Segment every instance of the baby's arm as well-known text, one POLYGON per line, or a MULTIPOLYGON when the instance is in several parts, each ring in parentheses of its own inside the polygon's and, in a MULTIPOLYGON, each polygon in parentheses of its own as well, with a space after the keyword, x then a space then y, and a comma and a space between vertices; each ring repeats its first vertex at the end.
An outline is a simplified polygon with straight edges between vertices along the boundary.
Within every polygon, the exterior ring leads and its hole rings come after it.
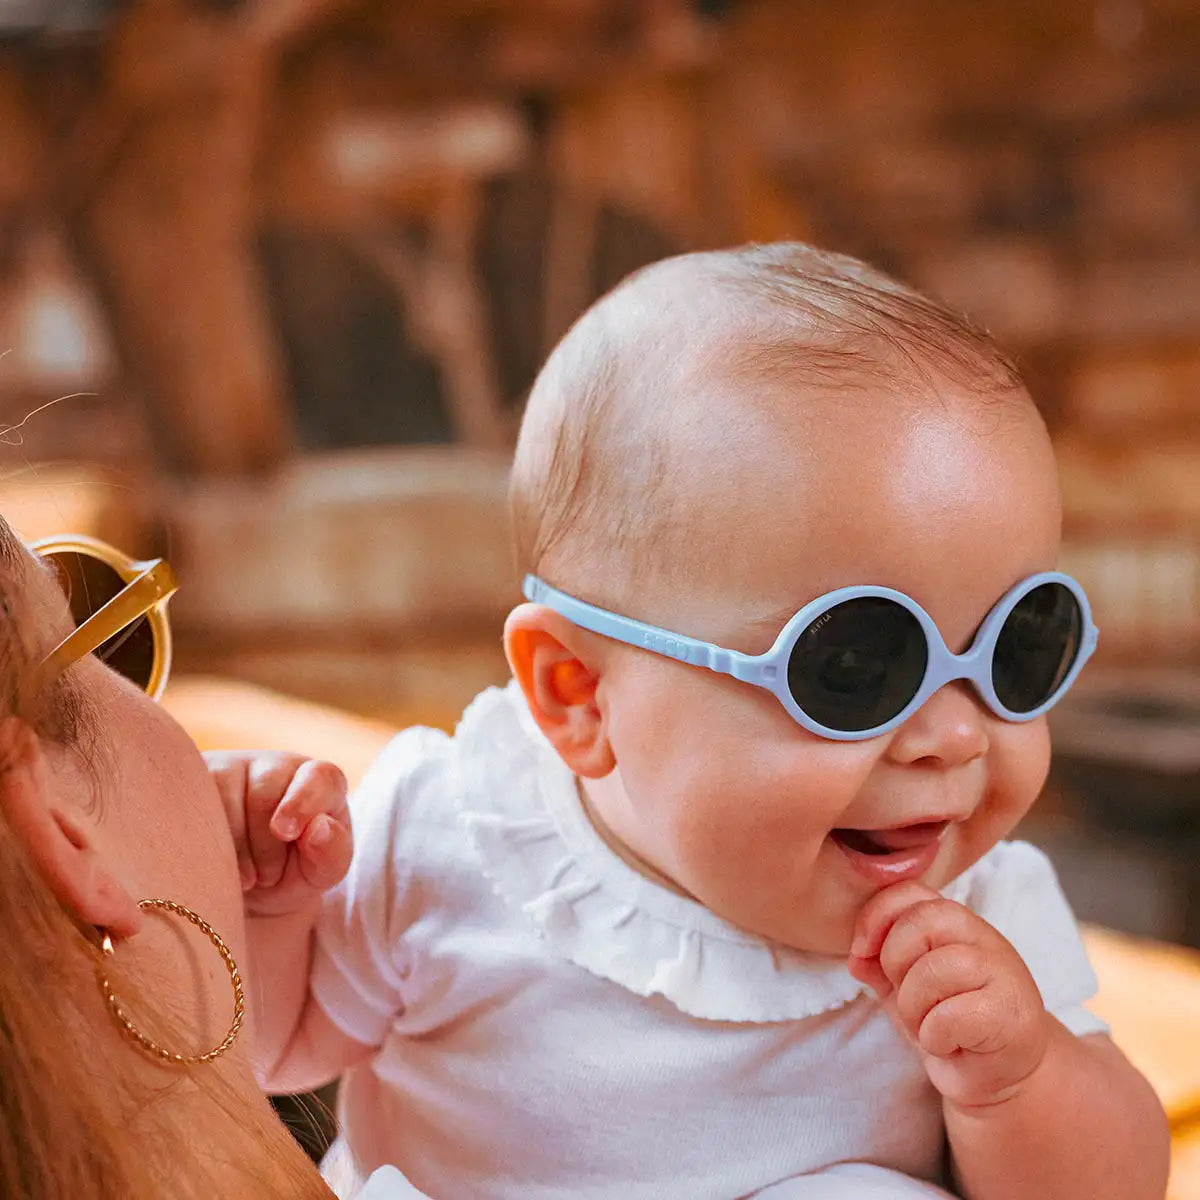
POLYGON ((255 989, 260 1000, 257 1006, 256 1073, 261 1088, 273 1094, 306 1091, 321 1086, 370 1055, 375 1048, 343 1033, 326 1015, 309 990, 316 909, 278 917, 248 917, 247 928, 251 965, 263 984, 255 989))
POLYGON ((224 804, 236 848, 247 917, 248 962, 246 967, 255 1049, 255 1064, 260 1084, 271 1092, 297 1091, 329 1081, 372 1049, 340 1032, 309 997, 313 934, 323 892, 343 879, 351 860, 352 844, 345 777, 331 764, 284 752, 210 752, 204 756, 224 804))
POLYGON ((968 1200, 989 1200, 993 1197, 1029 1196, 1094 1200, 1110 1197, 1126 1200, 1162 1200, 1167 1185, 1169 1138, 1164 1112, 1148 1084, 1104 1033, 1077 1037, 1050 1016, 1045 1056, 1038 1067, 1007 1100, 984 1107, 963 1106, 948 1100, 943 1104, 959 1188, 968 1200))
POLYGON ((955 1173, 966 1200, 1009 1200, 1014 1196, 1061 1200, 1163 1200, 1170 1152, 1165 1116, 1149 1085, 1103 1034, 1078 1038, 1046 1011, 1036 984, 1016 949, 980 915, 916 883, 902 883, 879 892, 860 912, 850 964, 854 974, 872 986, 920 1049, 928 1077, 941 1094, 955 1173))

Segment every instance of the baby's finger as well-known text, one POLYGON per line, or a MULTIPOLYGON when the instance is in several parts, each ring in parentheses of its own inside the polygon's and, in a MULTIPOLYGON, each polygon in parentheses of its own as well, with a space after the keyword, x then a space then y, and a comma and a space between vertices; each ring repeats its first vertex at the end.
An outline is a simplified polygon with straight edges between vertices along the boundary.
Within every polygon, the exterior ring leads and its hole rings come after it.
POLYGON ((953 943, 935 948, 918 959, 904 976, 896 991, 896 1011, 906 1029, 915 1037, 922 1028, 926 1016, 943 1001, 960 994, 974 992, 987 984, 992 974, 987 956, 978 946, 960 943, 953 943))
POLYGON ((353 840, 349 824, 338 821, 325 813, 316 816, 303 831, 297 843, 300 871, 307 885, 323 892, 340 882, 349 868, 352 856, 353 840))
POLYGON ((274 835, 284 841, 295 841, 318 815, 324 813, 338 821, 349 823, 348 804, 348 784, 344 773, 331 762, 316 760, 307 760, 298 767, 271 818, 270 827, 274 835))
POLYGON ((848 960, 847 966, 852 976, 872 989, 880 999, 885 999, 893 992, 893 987, 877 958, 861 958, 851 955, 848 960))
POLYGON ((922 884, 915 882, 903 882, 882 889, 869 899, 859 912, 856 921, 851 953, 856 958, 876 958, 893 924, 903 911, 917 903, 938 898, 938 894, 922 884))
POLYGON ((975 945, 979 942, 983 925, 981 919, 960 904, 939 897, 912 905, 897 916, 886 936, 879 955, 881 967, 898 988, 917 962, 938 948, 960 943, 975 945))
POLYGON ((256 754, 249 764, 245 806, 246 812, 247 840, 254 863, 258 887, 271 888, 278 884, 285 870, 288 852, 287 842, 279 838, 272 829, 273 816, 297 773, 307 761, 303 756, 279 752, 256 754))
POLYGON ((1006 1031, 985 989, 961 993, 939 1003, 924 1019, 916 1037, 920 1048, 935 1059, 954 1060, 966 1053, 974 1062, 977 1055, 982 1058, 1003 1047, 1006 1041, 1006 1031))

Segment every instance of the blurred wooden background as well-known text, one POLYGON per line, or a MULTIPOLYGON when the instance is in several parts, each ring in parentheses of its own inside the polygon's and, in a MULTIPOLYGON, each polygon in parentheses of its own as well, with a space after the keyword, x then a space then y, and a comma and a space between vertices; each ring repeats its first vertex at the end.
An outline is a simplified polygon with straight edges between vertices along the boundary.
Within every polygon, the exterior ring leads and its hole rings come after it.
POLYGON ((1182 0, 920 2, 495 0, 384 3, 367 0, 20 0, 0 42, 0 349, 0 410, 8 430, 11 507, 28 525, 76 517, 81 504, 128 542, 169 546, 186 581, 176 606, 182 657, 314 696, 402 717, 412 696, 430 696, 447 711, 502 667, 494 650, 495 620, 511 597, 501 509, 504 465, 521 399, 544 352, 586 303, 632 267, 675 249, 794 236, 863 255, 974 313, 1018 352, 1059 441, 1068 503, 1067 565, 1086 582, 1103 628, 1102 660, 1200 660, 1200 5, 1182 0), (40 463, 36 500, 21 475, 40 463), (81 395, 21 420, 41 405, 78 390, 81 395))

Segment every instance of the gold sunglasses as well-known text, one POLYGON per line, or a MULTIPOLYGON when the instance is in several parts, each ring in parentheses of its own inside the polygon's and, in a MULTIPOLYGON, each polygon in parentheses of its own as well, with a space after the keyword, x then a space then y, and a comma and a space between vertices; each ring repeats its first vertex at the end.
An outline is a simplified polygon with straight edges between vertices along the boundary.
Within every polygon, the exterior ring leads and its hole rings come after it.
POLYGON ((171 637, 166 604, 178 587, 173 571, 164 559, 137 561, 104 542, 81 534, 45 538, 31 543, 29 549, 55 567, 77 627, 47 655, 38 668, 38 683, 47 684, 89 653, 95 652, 101 660, 157 700, 166 685, 171 659, 171 637))

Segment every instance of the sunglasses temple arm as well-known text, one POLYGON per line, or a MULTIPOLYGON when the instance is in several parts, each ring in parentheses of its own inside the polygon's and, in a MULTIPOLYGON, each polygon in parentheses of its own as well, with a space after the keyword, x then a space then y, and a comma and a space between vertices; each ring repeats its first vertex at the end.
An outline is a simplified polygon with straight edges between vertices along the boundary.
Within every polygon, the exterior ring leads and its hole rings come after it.
POLYGON ((37 669, 38 682, 48 682, 131 624, 161 601, 170 597, 178 587, 170 565, 160 560, 152 566, 88 618, 46 656, 37 669))
POLYGON ((680 661, 756 683, 762 683, 764 670, 760 659, 668 631, 659 627, 615 614, 559 591, 535 576, 529 575, 524 579, 523 592, 531 602, 547 605, 575 624, 600 635, 680 661))

